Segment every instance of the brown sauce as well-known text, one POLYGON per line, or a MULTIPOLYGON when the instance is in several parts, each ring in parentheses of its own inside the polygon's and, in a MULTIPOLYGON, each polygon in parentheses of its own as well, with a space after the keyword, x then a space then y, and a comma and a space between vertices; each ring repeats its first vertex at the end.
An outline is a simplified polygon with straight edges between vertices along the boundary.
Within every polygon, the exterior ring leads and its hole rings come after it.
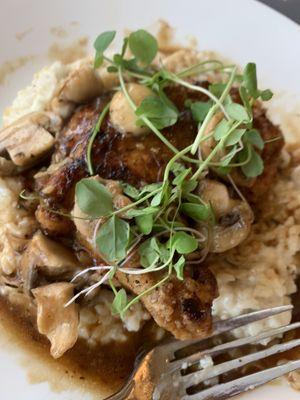
POLYGON ((22 309, 11 305, 5 298, 0 296, 0 329, 14 346, 24 349, 28 357, 20 363, 25 366, 30 383, 35 383, 47 380, 54 391, 58 391, 79 389, 83 392, 106 396, 118 390, 127 379, 133 368, 135 357, 143 342, 150 342, 152 334, 152 323, 147 323, 140 333, 131 334, 127 342, 115 345, 109 345, 90 348, 83 340, 79 340, 74 347, 58 360, 54 360, 50 355, 50 347, 46 338, 38 333, 35 325, 34 318, 22 309), (39 363, 28 363, 29 355, 31 360, 36 359, 39 363))
MULTIPOLYGON (((0 324, 1 330, 6 332, 14 346, 20 346, 26 349, 30 359, 35 358, 39 360, 39 367, 34 370, 32 366, 28 367, 27 359, 20 364, 25 366, 29 379, 29 383, 36 383, 44 381, 48 381, 52 390, 57 391, 80 389, 84 393, 88 392, 97 396, 106 396, 117 391, 127 380, 133 368, 136 355, 143 344, 153 342, 153 323, 147 323, 140 333, 132 334, 127 342, 122 344, 102 346, 91 348, 82 340, 78 341, 74 347, 58 360, 54 360, 50 355, 50 347, 46 338, 37 332, 34 319, 29 313, 20 308, 13 306, 4 298, 0 296, 0 324), (45 372, 41 367, 45 367, 45 372)), ((288 352, 274 355, 260 362, 253 363, 241 369, 222 377, 223 382, 273 366, 283 360, 294 360, 300 358, 300 347, 288 352)), ((295 308, 293 321, 300 321, 300 290, 292 297, 295 308)), ((300 329, 288 333, 283 340, 291 340, 300 337, 300 329)), ((230 360, 229 355, 214 358, 215 364, 230 360)), ((241 354, 235 354, 235 358, 253 350, 250 345, 248 349, 244 348, 241 354)), ((299 289, 300 279, 297 284, 299 289)))

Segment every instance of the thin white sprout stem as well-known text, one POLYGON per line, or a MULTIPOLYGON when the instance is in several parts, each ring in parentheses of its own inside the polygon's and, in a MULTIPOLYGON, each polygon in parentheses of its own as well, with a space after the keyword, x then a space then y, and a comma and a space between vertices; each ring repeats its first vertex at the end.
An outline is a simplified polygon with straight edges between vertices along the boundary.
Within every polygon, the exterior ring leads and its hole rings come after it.
POLYGON ((87 272, 94 271, 110 270, 113 267, 109 265, 103 265, 105 266, 100 265, 98 266, 92 266, 85 269, 76 274, 72 279, 71 282, 72 283, 76 280, 81 276, 87 273, 87 272))
POLYGON ((228 114, 225 109, 225 108, 220 100, 220 99, 215 96, 208 90, 202 87, 191 84, 175 76, 174 77, 173 81, 179 84, 192 90, 200 92, 204 94, 216 103, 223 113, 227 120, 231 119, 230 118, 228 114))
POLYGON ((125 270, 130 271, 129 274, 135 275, 142 274, 159 271, 165 268, 169 265, 172 260, 174 255, 174 251, 173 251, 170 256, 168 260, 163 264, 159 267, 151 269, 150 268, 154 263, 151 264, 148 268, 142 269, 127 269, 125 268, 119 269, 121 272, 129 273, 125 270))
POLYGON ((231 175, 229 173, 227 176, 231 184, 236 192, 243 202, 245 202, 249 207, 250 208, 251 208, 248 202, 239 189, 235 183, 231 175))
POLYGON ((85 296, 87 296, 93 291, 107 281, 109 278, 111 271, 108 271, 101 279, 100 281, 91 286, 89 290, 85 293, 85 296))
POLYGON ((234 66, 234 64, 228 65, 224 65, 221 61, 211 59, 213 60, 205 60, 207 61, 197 63, 187 68, 182 70, 178 73, 176 75, 180 77, 186 77, 196 75, 200 75, 207 72, 214 71, 224 71, 227 69, 232 69, 234 66), (202 67, 207 64, 217 64, 218 66, 208 68, 200 70, 200 71, 196 70, 197 68, 202 67))
POLYGON ((101 279, 100 281, 99 281, 95 284, 84 289, 71 298, 64 306, 65 308, 69 306, 71 304, 79 297, 84 294, 87 295, 92 291, 98 287, 106 281, 109 277, 111 271, 109 270, 101 279))

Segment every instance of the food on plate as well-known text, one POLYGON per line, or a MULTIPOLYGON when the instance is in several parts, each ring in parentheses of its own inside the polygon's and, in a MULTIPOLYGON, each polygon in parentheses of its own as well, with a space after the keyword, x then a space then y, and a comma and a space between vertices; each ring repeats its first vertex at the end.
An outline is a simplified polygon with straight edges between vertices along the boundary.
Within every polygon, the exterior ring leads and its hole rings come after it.
MULTIPOLYGON (((108 357, 107 345, 113 345, 117 353, 129 351, 122 345, 134 341, 131 358, 126 360, 128 374, 139 344, 158 341, 169 334, 180 340, 202 338, 212 333, 212 317, 225 318, 248 311, 289 303, 291 294, 296 292, 300 243, 299 147, 285 144, 281 129, 270 121, 265 105, 272 98, 272 92, 257 85, 256 64, 250 62, 241 70, 235 65, 214 59, 210 53, 187 48, 165 49, 150 32, 140 29, 125 36, 122 48, 113 54, 108 49, 117 34, 110 30, 99 35, 94 44, 96 55, 65 66, 57 62, 36 74, 32 85, 20 92, 13 104, 4 114, 4 125, 0 131, 1 218, 0 281, 2 298, 32 323, 36 330, 50 341, 50 354, 57 359, 81 343, 91 350, 90 357, 108 357)), ((236 336, 262 331, 264 324, 278 326, 289 321, 292 315, 286 313, 235 331, 236 336)), ((112 367, 119 361, 110 354, 109 362, 112 367)))

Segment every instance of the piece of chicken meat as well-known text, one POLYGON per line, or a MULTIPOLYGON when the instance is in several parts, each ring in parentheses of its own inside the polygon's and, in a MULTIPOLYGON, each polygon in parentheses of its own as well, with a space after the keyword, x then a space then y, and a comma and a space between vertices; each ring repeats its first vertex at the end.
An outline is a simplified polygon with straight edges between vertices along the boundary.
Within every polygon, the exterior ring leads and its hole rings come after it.
MULTIPOLYGON (((80 237, 77 226, 70 226, 70 221, 61 217, 49 212, 49 208, 71 211, 74 206, 74 194, 75 184, 81 179, 88 176, 86 157, 86 151, 91 132, 102 109, 111 98, 112 94, 105 94, 89 104, 77 108, 58 138, 49 171, 36 175, 36 190, 41 194, 42 200, 36 214, 42 229, 50 235, 69 235, 72 231, 76 233, 77 240, 84 246, 87 238, 80 237)), ((176 337, 181 339, 198 338, 209 334, 211 329, 211 307, 213 300, 217 295, 216 283, 212 274, 200 264, 194 267, 194 272, 181 281, 174 277, 142 298, 143 303, 158 324, 169 331, 176 337)), ((127 182, 139 187, 147 183, 161 181, 165 166, 174 154, 152 133, 137 137, 128 133, 124 134, 114 129, 107 115, 93 145, 92 156, 95 173, 105 179, 127 182)), ((259 130, 264 140, 279 139, 265 145, 262 155, 265 165, 265 172, 256 179, 240 183, 249 199, 253 201, 267 190, 276 175, 278 158, 283 142, 279 129, 270 122, 261 106, 254 106, 254 127, 259 130)), ((185 100, 208 100, 201 93, 191 92, 181 87, 168 87, 168 95, 176 105, 180 112, 180 117, 176 124, 163 130, 163 134, 176 148, 181 149, 192 143, 197 132, 197 124, 193 121, 190 111, 184 107, 185 100)), ((154 274, 129 276, 118 272, 117 277, 122 285, 137 295, 154 285, 160 277, 154 274)), ((239 102, 238 94, 233 91, 232 95, 239 102)), ((95 251, 88 246, 86 250, 95 251)))

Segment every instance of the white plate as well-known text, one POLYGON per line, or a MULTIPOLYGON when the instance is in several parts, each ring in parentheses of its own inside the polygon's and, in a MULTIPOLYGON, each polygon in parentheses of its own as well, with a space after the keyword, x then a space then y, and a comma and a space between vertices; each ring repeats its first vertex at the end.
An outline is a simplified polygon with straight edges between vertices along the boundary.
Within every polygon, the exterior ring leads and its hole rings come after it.
MULTIPOLYGON (((280 14, 253 0, 185 0, 181 1, 163 0, 89 0, 82 1, 64 0, 41 1, 37 0, 1 0, 0 29, 1 50, 0 63, 22 56, 34 55, 35 58, 13 74, 9 75, 1 88, 0 110, 10 103, 17 91, 29 82, 34 71, 47 62, 47 51, 53 40, 62 42, 82 36, 93 38, 99 33, 108 29, 118 29, 121 33, 124 28, 148 27, 160 18, 168 20, 171 25, 178 28, 178 37, 183 38, 189 35, 197 37, 201 49, 214 49, 242 64, 252 60, 258 63, 259 76, 265 87, 292 92, 300 99, 300 27, 280 14), (65 27, 69 34, 67 39, 54 38, 50 33, 49 27, 65 27), (15 34, 25 32, 23 40, 17 40, 15 34), (80 24, 70 23, 77 20, 80 24)), ((26 369, 20 366, 20 353, 10 347, 0 346, 0 400, 71 399, 86 399, 90 396, 70 392, 56 393, 52 392, 46 383, 30 385, 26 379, 26 369)), ((243 400, 288 400, 299 399, 299 393, 288 388, 286 383, 277 383, 242 396, 243 400)))

